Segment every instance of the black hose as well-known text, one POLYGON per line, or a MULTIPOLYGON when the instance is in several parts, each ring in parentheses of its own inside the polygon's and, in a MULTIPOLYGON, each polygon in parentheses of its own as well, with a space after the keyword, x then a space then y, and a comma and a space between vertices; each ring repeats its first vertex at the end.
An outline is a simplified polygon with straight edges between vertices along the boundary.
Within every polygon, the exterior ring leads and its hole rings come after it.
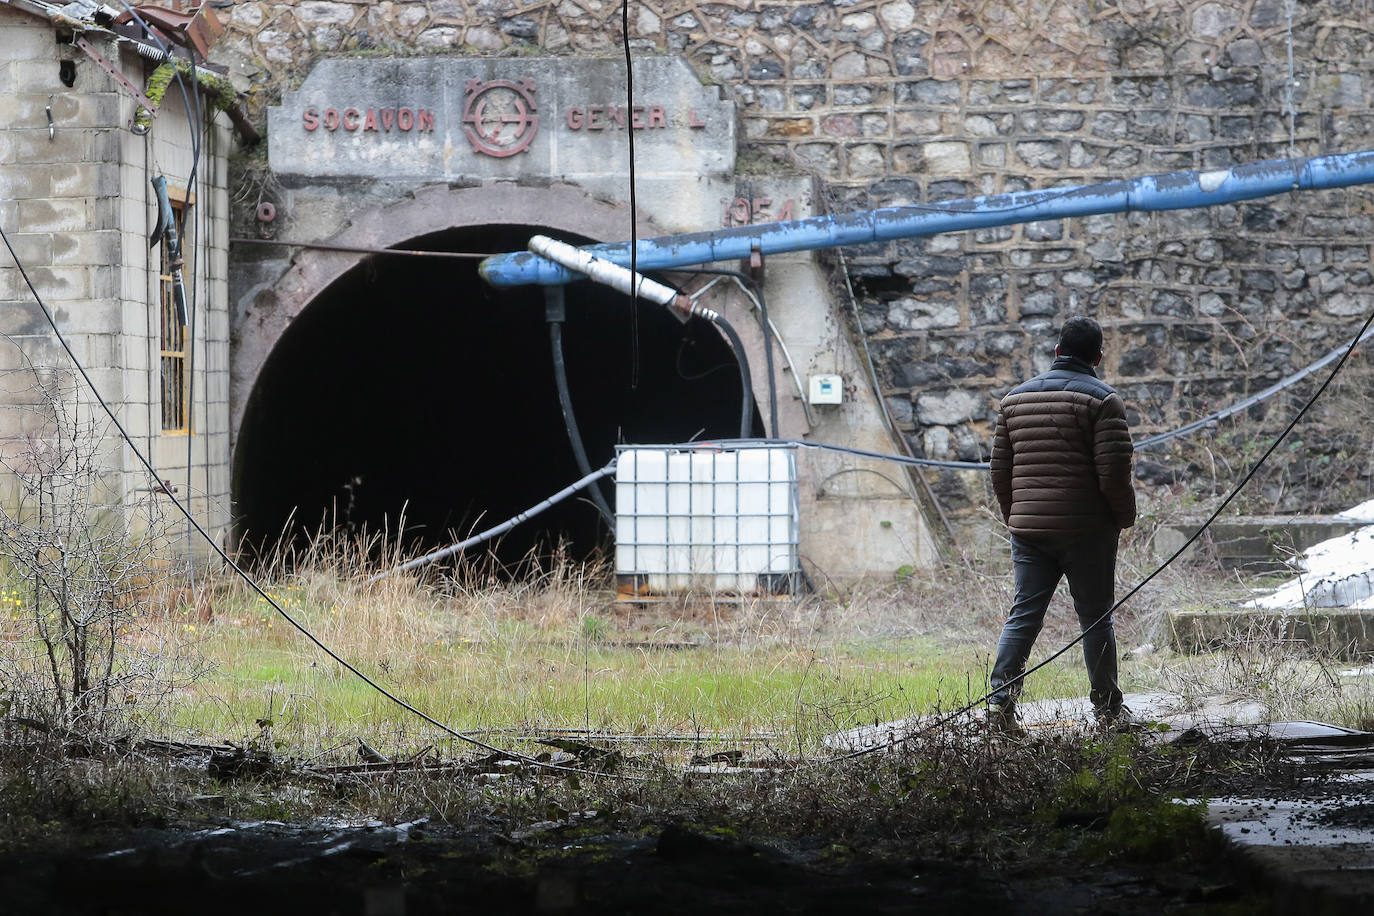
POLYGON ((769 436, 780 437, 774 361, 772 349, 772 327, 768 317, 766 301, 761 287, 752 277, 740 271, 720 268, 674 268, 673 273, 714 275, 731 277, 746 287, 753 295, 759 308, 769 395, 769 436))
MULTIPOLYGON (((567 380, 562 338, 562 321, 548 321, 555 379, 562 414, 579 472, 584 476, 591 474, 591 468, 574 414, 567 380)), ((614 531, 614 515, 598 484, 594 483, 588 489, 595 504, 608 526, 614 531)))
POLYGON ((710 319, 728 338, 735 353, 739 368, 742 387, 740 429, 741 438, 748 438, 752 432, 754 408, 751 377, 747 356, 742 341, 735 330, 724 317, 712 311, 707 313, 710 319))

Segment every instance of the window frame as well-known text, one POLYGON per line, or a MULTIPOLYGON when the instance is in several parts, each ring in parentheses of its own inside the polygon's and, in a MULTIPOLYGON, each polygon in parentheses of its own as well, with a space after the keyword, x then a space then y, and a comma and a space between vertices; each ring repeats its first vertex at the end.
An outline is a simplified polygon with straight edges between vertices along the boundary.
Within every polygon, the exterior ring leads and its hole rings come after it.
MULTIPOLYGON (((160 316, 159 325, 159 401, 162 436, 186 436, 192 433, 189 397, 189 356, 188 341, 189 327, 181 325, 178 319, 167 247, 164 239, 159 245, 157 297, 160 316)), ((186 243, 185 225, 192 217, 196 194, 169 183, 166 188, 178 234, 182 241, 183 281, 189 292, 190 284, 186 279, 193 277, 193 248, 186 243)))

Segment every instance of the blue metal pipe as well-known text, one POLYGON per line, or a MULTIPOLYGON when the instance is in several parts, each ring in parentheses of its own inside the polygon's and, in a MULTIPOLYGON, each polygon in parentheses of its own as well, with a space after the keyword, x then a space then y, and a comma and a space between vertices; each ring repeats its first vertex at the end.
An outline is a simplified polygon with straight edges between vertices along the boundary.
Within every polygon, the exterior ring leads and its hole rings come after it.
MULTIPOLYGON (((1120 212, 1167 210, 1210 206, 1281 194, 1287 191, 1329 189, 1374 182, 1374 151, 1305 158, 1268 160, 1227 169, 1177 172, 1097 184, 1034 190, 919 205, 895 207, 639 240, 635 267, 643 271, 746 258, 756 247, 764 255, 869 243, 1026 222, 1120 212)), ((528 251, 494 255, 480 262, 479 273, 489 283, 499 287, 564 284, 582 276, 528 251)), ((629 243, 588 246, 584 250, 621 265, 630 265, 629 243)))

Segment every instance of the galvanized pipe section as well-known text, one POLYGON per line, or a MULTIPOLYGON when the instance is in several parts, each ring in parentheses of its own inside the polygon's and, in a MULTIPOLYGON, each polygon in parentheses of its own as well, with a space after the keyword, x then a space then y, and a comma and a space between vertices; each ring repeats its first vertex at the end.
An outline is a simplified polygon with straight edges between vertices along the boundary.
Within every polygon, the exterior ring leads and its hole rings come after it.
POLYGON ((626 295, 633 295, 659 305, 673 306, 680 295, 676 290, 641 275, 637 275, 628 268, 566 243, 541 235, 535 235, 528 242, 529 250, 545 259, 544 263, 554 262, 561 269, 575 271, 570 278, 583 275, 595 282, 608 286, 626 295), (637 293, 632 291, 637 279, 637 293))
MULTIPOLYGON (((1269 160, 1228 169, 1178 172, 1090 185, 1033 190, 920 205, 887 208, 639 240, 635 259, 638 270, 654 270, 745 258, 755 249, 765 255, 859 244, 1043 220, 1132 211, 1155 211, 1211 206, 1302 190, 1321 190, 1374 182, 1374 150, 1307 158, 1269 160)), ((578 277, 581 268, 570 270, 532 251, 494 255, 479 264, 480 275, 494 286, 548 285, 566 283, 578 277)), ((593 260, 626 266, 631 261, 628 243, 615 243, 572 249, 593 260)))

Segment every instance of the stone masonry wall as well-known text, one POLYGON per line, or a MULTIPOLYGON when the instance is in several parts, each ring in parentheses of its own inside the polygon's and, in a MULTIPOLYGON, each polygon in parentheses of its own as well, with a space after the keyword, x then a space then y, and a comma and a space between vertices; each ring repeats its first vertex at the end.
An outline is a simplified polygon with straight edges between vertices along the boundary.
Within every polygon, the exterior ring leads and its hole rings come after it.
MULTIPOLYGON (((664 2, 629 3, 633 53, 682 53, 704 78, 725 85, 740 104, 744 163, 794 163, 821 176, 835 210, 923 202, 1301 155, 1374 149, 1374 2, 1367 0, 994 0, 980 4, 894 0, 664 2)), ((1374 306, 1370 268, 1371 190, 1356 188, 1198 210, 1043 222, 852 249, 845 254, 888 402, 918 454, 976 460, 986 456, 997 399, 1017 380, 1048 365, 1057 325, 1072 313, 1092 313, 1108 328, 1104 376, 1124 392, 1137 432, 1160 431, 1238 400, 1347 340, 1374 306)), ((343 53, 618 55, 622 4, 608 0, 365 2, 303 0, 281 3, 239 2, 220 12, 230 29, 221 51, 270 98, 273 88, 298 80, 318 56, 343 53)), ((1333 395, 1298 431, 1252 500, 1252 508, 1312 510, 1364 498, 1370 487, 1369 363, 1359 357, 1333 395)), ((1137 459, 1138 474, 1148 483, 1194 492, 1225 488, 1264 436, 1280 427, 1310 389, 1301 386, 1209 434, 1137 459)), ((985 501, 982 476, 950 474, 940 484, 945 499, 957 509, 985 501)))

